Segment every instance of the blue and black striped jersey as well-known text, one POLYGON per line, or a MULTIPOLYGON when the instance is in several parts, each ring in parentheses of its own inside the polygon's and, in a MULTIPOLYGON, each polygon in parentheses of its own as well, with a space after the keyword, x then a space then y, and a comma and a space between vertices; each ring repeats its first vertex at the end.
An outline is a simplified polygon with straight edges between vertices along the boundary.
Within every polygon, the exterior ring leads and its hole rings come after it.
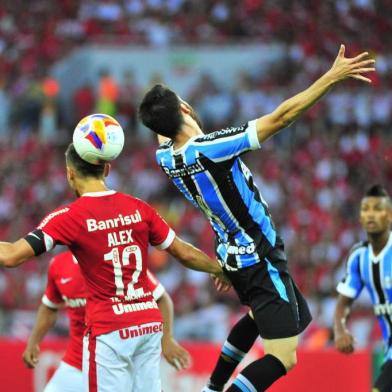
POLYGON ((219 258, 223 263, 235 268, 241 268, 255 264, 281 241, 277 234, 270 216, 267 205, 254 182, 250 171, 239 157, 243 153, 260 148, 256 130, 256 122, 252 121, 240 127, 224 129, 210 134, 195 136, 189 139, 185 145, 175 151, 172 141, 162 144, 158 149, 156 154, 157 162, 166 174, 183 194, 190 201, 206 215, 217 236, 217 244, 216 251, 219 258))
MULTIPOLYGON (((358 297, 364 287, 368 290, 374 308, 374 312, 378 319, 382 331, 383 337, 387 347, 392 347, 392 234, 391 232, 388 242, 380 253, 375 256, 371 245, 366 242, 362 242, 355 245, 350 252, 347 262, 347 267, 345 276, 341 282, 337 285, 337 291, 344 296, 354 299, 358 297)), ((392 359, 392 349, 386 354, 390 356, 388 359, 392 359)))

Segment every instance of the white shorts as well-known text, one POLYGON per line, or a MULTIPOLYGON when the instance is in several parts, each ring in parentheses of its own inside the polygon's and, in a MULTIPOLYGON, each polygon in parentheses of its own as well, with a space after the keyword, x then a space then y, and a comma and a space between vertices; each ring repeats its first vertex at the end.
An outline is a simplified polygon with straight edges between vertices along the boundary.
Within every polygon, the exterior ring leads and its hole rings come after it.
POLYGON ((128 392, 161 392, 160 367, 162 324, 155 322, 119 330, 93 338, 86 335, 83 342, 83 374, 84 390, 91 392, 111 392, 115 391, 128 392))
POLYGON ((83 390, 83 378, 82 371, 62 361, 61 361, 59 366, 46 386, 43 392, 79 392, 83 390))

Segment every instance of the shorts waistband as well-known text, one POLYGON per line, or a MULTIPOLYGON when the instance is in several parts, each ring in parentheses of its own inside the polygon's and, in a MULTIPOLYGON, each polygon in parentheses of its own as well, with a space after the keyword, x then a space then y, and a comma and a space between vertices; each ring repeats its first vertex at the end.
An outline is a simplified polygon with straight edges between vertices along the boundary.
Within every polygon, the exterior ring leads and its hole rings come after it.
POLYGON ((150 323, 124 328, 118 331, 120 338, 124 340, 131 338, 133 338, 145 335, 150 334, 158 333, 163 331, 163 324, 159 322, 153 322, 155 323, 150 323))

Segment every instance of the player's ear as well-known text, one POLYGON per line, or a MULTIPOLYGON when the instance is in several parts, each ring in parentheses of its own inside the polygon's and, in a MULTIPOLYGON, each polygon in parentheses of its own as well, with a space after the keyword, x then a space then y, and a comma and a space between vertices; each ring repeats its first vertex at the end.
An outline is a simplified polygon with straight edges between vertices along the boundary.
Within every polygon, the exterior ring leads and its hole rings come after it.
POLYGON ((104 170, 104 177, 107 177, 109 175, 111 168, 111 164, 109 163, 105 163, 104 170))
POLYGON ((70 166, 66 166, 67 176, 68 182, 71 182, 73 180, 74 176, 74 171, 70 166))
POLYGON ((180 104, 180 108, 181 112, 185 114, 189 114, 190 113, 190 109, 189 108, 185 103, 181 102, 180 104))

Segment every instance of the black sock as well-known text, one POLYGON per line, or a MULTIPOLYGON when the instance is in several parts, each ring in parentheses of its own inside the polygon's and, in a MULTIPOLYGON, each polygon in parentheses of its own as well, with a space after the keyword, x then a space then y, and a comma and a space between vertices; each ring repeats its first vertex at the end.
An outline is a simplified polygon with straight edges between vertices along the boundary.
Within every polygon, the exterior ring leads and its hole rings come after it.
POLYGON ((257 392, 263 392, 278 379, 286 374, 287 371, 281 361, 273 355, 267 354, 264 357, 253 362, 249 365, 240 373, 226 392, 236 392, 246 390, 251 388, 238 387, 244 385, 251 385, 257 392))
POLYGON ((379 392, 390 392, 392 389, 392 360, 387 360, 389 361, 385 362, 381 369, 382 369, 380 374, 375 383, 374 386, 379 392))
POLYGON ((210 388, 218 391, 223 390, 223 386, 230 378, 238 364, 250 349, 254 343, 259 334, 256 324, 252 318, 247 314, 237 322, 231 331, 225 343, 222 348, 222 351, 211 376, 208 385, 210 388))

